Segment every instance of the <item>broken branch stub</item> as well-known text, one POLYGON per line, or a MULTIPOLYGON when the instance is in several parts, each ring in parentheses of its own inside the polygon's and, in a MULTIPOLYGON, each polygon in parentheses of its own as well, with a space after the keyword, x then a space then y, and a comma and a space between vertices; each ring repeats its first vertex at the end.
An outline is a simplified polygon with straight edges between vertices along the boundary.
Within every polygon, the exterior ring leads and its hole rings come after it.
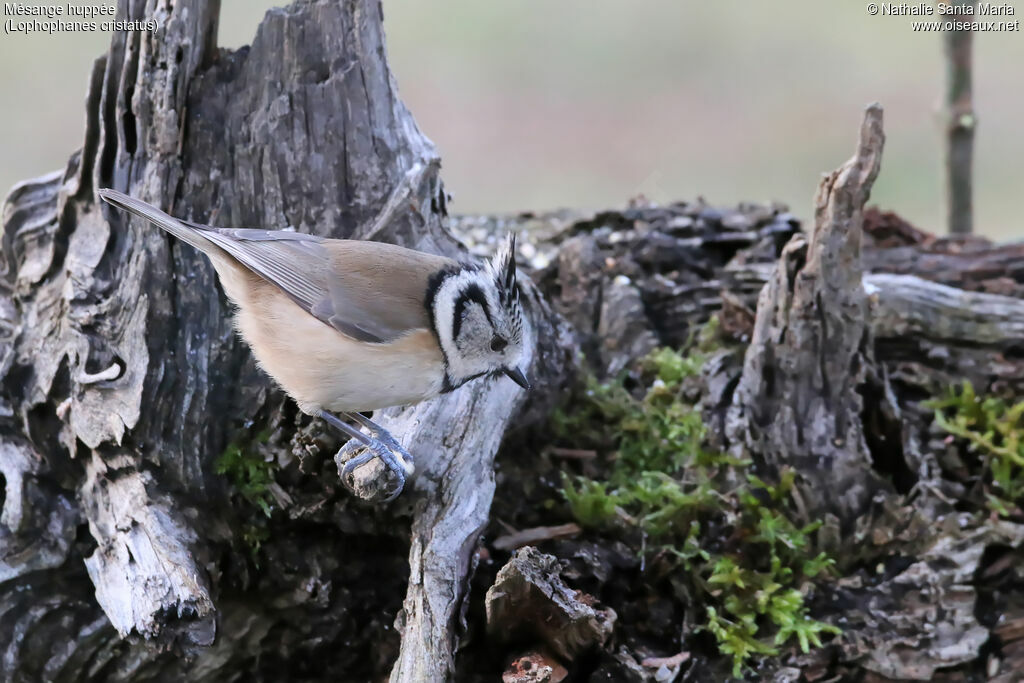
POLYGON ((593 597, 568 587, 560 576, 562 566, 555 557, 542 553, 532 546, 526 546, 516 551, 505 566, 501 569, 486 596, 487 627, 491 636, 500 640, 537 639, 566 662, 570 662, 578 655, 588 649, 604 644, 612 634, 616 617, 614 610, 595 606, 593 597))
POLYGON ((728 416, 727 433, 733 449, 773 469, 791 465, 803 478, 802 498, 813 515, 830 511, 846 522, 858 516, 882 482, 871 471, 871 460, 861 421, 863 402, 858 390, 864 382, 873 357, 867 298, 862 284, 861 241, 863 210, 879 168, 884 140, 881 107, 875 103, 866 109, 856 154, 842 166, 822 179, 816 197, 815 224, 809 239, 796 234, 786 246, 759 298, 753 336, 746 353, 743 372, 728 416))

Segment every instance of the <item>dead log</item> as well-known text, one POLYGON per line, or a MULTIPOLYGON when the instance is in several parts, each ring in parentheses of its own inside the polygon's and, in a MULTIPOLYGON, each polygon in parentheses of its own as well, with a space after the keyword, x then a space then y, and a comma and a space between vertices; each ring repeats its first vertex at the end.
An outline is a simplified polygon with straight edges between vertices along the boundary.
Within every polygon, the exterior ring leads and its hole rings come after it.
MULTIPOLYGON (((214 465, 227 444, 268 425, 278 441, 288 442, 295 411, 258 371, 236 337, 212 270, 201 256, 145 225, 102 210, 94 191, 110 186, 152 202, 181 217, 221 225, 283 227, 336 237, 373 238, 468 259, 468 254, 447 229, 447 198, 439 173, 439 156, 398 97, 385 55, 380 2, 307 0, 268 13, 251 46, 233 53, 215 48, 219 2, 121 0, 119 18, 158 20, 154 33, 114 33, 108 54, 96 62, 88 94, 85 142, 65 171, 17 186, 4 205, 4 331, 0 451, 5 483, 0 611, 30 619, 4 618, 0 642, 19 651, 0 665, 3 680, 25 680, 44 670, 51 680, 82 680, 100 656, 110 678, 219 680, 256 661, 255 634, 278 628, 289 647, 327 665, 315 674, 378 672, 391 661, 353 663, 353 657, 311 656, 329 646, 306 625, 296 639, 297 620, 253 599, 225 599, 225 588, 249 581, 246 561, 231 560, 231 540, 242 533, 252 508, 233 509, 214 465), (218 646, 176 662, 167 648, 209 646, 219 632, 218 646), (42 607, 24 596, 54 594, 42 607)), ((508 421, 523 409, 524 396, 506 383, 481 382, 426 406, 384 414, 382 421, 421 458, 412 496, 411 581, 401 620, 405 636, 393 680, 444 680, 452 670, 457 620, 478 534, 487 520, 493 486, 492 462, 508 421)), ((532 289, 527 295, 534 354, 535 411, 541 414, 570 357, 571 337, 532 289)), ((334 580, 315 557, 344 556, 345 537, 327 532, 308 546, 294 572, 326 587, 334 580)), ((334 597, 319 626, 338 634, 345 600, 334 597)), ((293 575, 273 590, 288 593, 304 583, 293 575)), ((385 638, 362 625, 358 641, 385 638)), ((359 566, 373 558, 349 558, 359 566)))
MULTIPOLYGON (((118 34, 91 74, 84 145, 64 171, 17 186, 4 204, 0 296, 0 649, 0 680, 221 680, 258 674, 266 678, 438 680, 454 676, 456 645, 469 596, 466 585, 495 488, 493 458, 507 426, 530 424, 547 414, 578 346, 602 373, 614 373, 655 344, 678 345, 728 301, 735 337, 751 336, 755 300, 800 225, 783 207, 747 205, 725 211, 702 203, 643 206, 589 216, 479 217, 455 221, 456 231, 485 242, 490 235, 530 226, 538 291, 530 290, 536 390, 527 397, 505 383, 478 384, 414 410, 386 411, 381 420, 421 458, 411 495, 412 539, 400 515, 361 507, 340 487, 332 458, 337 438, 302 416, 260 375, 234 335, 211 269, 202 258, 150 228, 98 210, 94 189, 112 185, 195 220, 381 239, 467 257, 450 231, 436 152, 399 100, 385 58, 378 2, 306 0, 268 14, 250 48, 231 53, 214 47, 217 3, 192 0, 158 3, 129 0, 118 9, 124 18, 159 17, 156 34, 118 34), (268 520, 215 470, 229 444, 242 445, 273 471, 274 511, 268 520)), ((937 468, 921 400, 960 376, 976 376, 980 387, 1024 391, 1020 293, 1024 276, 1011 250, 971 243, 960 250, 910 241, 865 249, 864 268, 901 274, 825 270, 826 262, 855 266, 852 225, 861 206, 840 192, 824 232, 786 257, 816 282, 778 280, 813 311, 814 291, 836 291, 848 306, 815 333, 815 319, 797 320, 807 339, 838 346, 821 377, 835 378, 845 361, 863 364, 865 384, 882 393, 889 416, 857 413, 857 399, 830 383, 826 397, 852 417, 837 433, 855 443, 831 447, 857 478, 893 477, 873 455, 872 437, 892 427, 910 488, 937 468)), ((1017 542, 1014 535, 981 535, 956 572, 934 570, 944 589, 980 565, 985 544, 1017 542)), ((723 360, 715 409, 729 408, 742 368, 723 360)), ((962 631, 977 639, 963 593, 949 592, 962 631)), ((839 190, 867 179, 852 172, 833 181, 839 190)), ((604 658, 642 671, 625 651, 604 658)), ((537 458, 515 455, 534 477, 537 458)))

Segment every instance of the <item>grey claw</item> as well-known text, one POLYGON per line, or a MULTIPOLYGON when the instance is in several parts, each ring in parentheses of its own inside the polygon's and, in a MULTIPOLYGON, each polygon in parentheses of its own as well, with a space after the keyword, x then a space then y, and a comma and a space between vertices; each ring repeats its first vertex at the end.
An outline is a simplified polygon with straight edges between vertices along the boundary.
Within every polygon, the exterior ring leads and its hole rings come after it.
POLYGON ((350 417, 365 427, 373 432, 376 437, 376 440, 383 444, 394 453, 397 453, 402 459, 401 465, 407 474, 412 474, 412 469, 413 457, 393 436, 389 431, 370 419, 359 413, 352 413, 350 417))
MULTIPOLYGON (((340 474, 343 483, 351 490, 358 495, 351 479, 355 469, 377 457, 392 471, 398 481, 396 489, 383 502, 389 502, 397 497, 403 489, 407 478, 413 471, 413 458, 389 432, 359 413, 346 414, 352 419, 376 433, 376 439, 368 436, 329 412, 321 411, 317 414, 342 432, 363 445, 368 450, 350 459, 343 464, 339 462, 340 474)), ((341 450, 335 459, 340 458, 341 450)))
POLYGON ((355 492, 354 482, 352 480, 355 469, 375 458, 379 458, 394 475, 397 480, 394 490, 385 497, 382 502, 391 502, 403 491, 406 480, 406 471, 399 463, 391 452, 383 443, 378 443, 368 446, 366 451, 350 459, 343 464, 340 474, 342 481, 349 489, 355 492))

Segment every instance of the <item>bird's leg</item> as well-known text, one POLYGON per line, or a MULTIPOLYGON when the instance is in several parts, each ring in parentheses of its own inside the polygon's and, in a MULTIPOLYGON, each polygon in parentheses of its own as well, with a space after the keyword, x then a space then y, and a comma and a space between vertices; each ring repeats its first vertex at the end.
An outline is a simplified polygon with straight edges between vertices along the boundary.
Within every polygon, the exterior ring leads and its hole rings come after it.
POLYGON ((381 442, 399 456, 408 476, 414 472, 413 463, 413 456, 391 435, 389 431, 379 425, 375 422, 358 412, 347 413, 347 416, 373 432, 381 442))
MULTIPOLYGON (((377 457, 391 470, 399 482, 394 491, 385 498, 383 502, 389 502, 398 496, 404 488, 408 465, 404 462, 400 462, 391 451, 388 444, 384 441, 367 435, 332 413, 321 410, 317 415, 344 434, 362 443, 366 448, 365 452, 346 461, 342 467, 340 474, 342 481, 351 489, 348 479, 354 470, 358 467, 377 457)), ((388 435, 388 441, 394 443, 394 439, 388 435)))

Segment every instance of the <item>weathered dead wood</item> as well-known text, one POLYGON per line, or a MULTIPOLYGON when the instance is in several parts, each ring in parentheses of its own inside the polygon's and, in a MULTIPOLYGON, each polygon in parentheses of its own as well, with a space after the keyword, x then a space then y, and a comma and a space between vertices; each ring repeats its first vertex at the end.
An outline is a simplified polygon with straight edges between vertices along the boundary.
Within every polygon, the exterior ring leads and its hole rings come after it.
POLYGON ((786 246, 773 274, 760 295, 751 343, 747 349, 742 377, 734 395, 727 428, 735 451, 752 454, 770 467, 792 466, 808 481, 801 492, 812 515, 832 512, 847 523, 860 514, 882 482, 874 476, 860 416, 864 406, 858 390, 873 362, 867 300, 862 283, 860 256, 862 211, 880 166, 883 141, 881 106, 872 105, 866 110, 856 155, 821 181, 816 198, 815 225, 808 242, 798 235, 786 246), (841 490, 834 490, 835 482, 843 482, 841 490))
MULTIPOLYGON (((878 360, 892 360, 884 341, 902 338, 909 343, 927 340, 934 344, 969 347, 973 345, 986 347, 991 351, 1014 355, 1024 332, 1024 297, 973 291, 947 285, 917 275, 880 272, 863 274, 863 287, 871 306, 870 322, 878 347, 878 360)), ((748 283, 768 283, 775 268, 767 263, 728 268, 729 275, 748 283)))
POLYGON ((894 679, 907 680, 932 680, 937 669, 955 666, 975 659, 989 636, 989 629, 978 622, 976 578, 986 549, 995 546, 1019 547, 1024 541, 1024 526, 1001 521, 979 520, 969 514, 953 514, 937 519, 923 518, 919 512, 908 507, 898 511, 903 539, 886 538, 883 523, 872 529, 865 523, 862 536, 856 539, 858 546, 883 545, 898 549, 907 560, 884 565, 881 577, 859 572, 828 589, 834 599, 850 606, 844 613, 847 634, 842 645, 845 656, 869 670, 894 679))
MULTIPOLYGON (((536 246, 539 287, 578 329, 562 327, 539 295, 532 294, 537 389, 527 397, 507 383, 479 384, 413 411, 390 411, 381 418, 420 458, 410 500, 414 516, 401 652, 389 626, 405 581, 394 555, 406 552, 402 522, 355 506, 340 489, 331 459, 335 438, 305 420, 261 377, 235 338, 210 268, 199 256, 147 227, 98 213, 91 191, 109 183, 197 220, 236 225, 285 226, 339 236, 371 236, 464 256, 448 231, 436 152, 405 111, 387 71, 377 2, 309 0, 269 13, 251 49, 230 53, 213 49, 216 2, 132 2, 120 9, 132 18, 159 11, 161 30, 154 36, 114 36, 110 53, 92 70, 85 143, 65 171, 17 187, 5 204, 0 312, 0 464, 3 487, 0 542, 0 678, 7 680, 219 680, 251 674, 326 680, 380 677, 392 668, 395 680, 428 680, 449 677, 467 596, 465 582, 494 489, 493 456, 506 425, 546 415, 578 337, 601 372, 614 372, 654 343, 678 344, 728 300, 738 334, 769 274, 758 264, 773 264, 800 224, 781 207, 639 206, 580 219, 555 215, 536 246), (271 432, 260 452, 280 464, 274 491, 282 491, 256 566, 240 537, 260 515, 211 474, 226 442, 245 434, 271 432)), ((1019 293, 1024 274, 1012 251, 972 244, 959 251, 915 244, 866 250, 864 264, 996 294, 972 295, 906 276, 868 274, 859 296, 837 272, 837 283, 874 343, 839 351, 873 364, 887 378, 905 426, 903 456, 920 481, 928 464, 926 415, 915 404, 961 376, 977 376, 979 386, 1023 389, 1019 293)), ((956 572, 934 571, 933 584, 949 592, 959 634, 978 636, 966 615, 971 596, 953 589, 978 559, 975 547, 956 572)), ((466 220, 484 235, 546 222, 532 217, 466 220)), ((641 667, 622 649, 603 658, 631 671, 641 667)), ((1011 536, 979 537, 978 546, 1015 540, 1011 536)), ((720 385, 730 401, 734 370, 720 385)), ((955 661, 936 639, 940 662, 955 661)))
POLYGON ((876 338, 927 339, 934 343, 951 343, 965 346, 976 345, 1008 353, 1014 353, 1014 346, 1024 339, 1024 299, 1002 295, 968 291, 932 282, 916 276, 878 273, 865 276, 864 286, 873 303, 871 324, 876 338))
MULTIPOLYGON (((398 98, 384 50, 380 2, 307 0, 268 13, 251 47, 235 52, 215 50, 218 2, 121 0, 120 17, 158 19, 157 32, 116 34, 91 75, 84 146, 64 172, 25 184, 12 193, 4 207, 3 347, 0 455, 5 486, 1 582, 86 558, 87 574, 80 570, 25 627, 0 626, 0 645, 38 644, 4 660, 1 678, 19 681, 46 666, 52 680, 82 680, 86 663, 105 653, 109 678, 221 680, 259 661, 271 668, 256 634, 276 631, 301 652, 322 652, 320 674, 378 670, 391 662, 363 662, 352 669, 359 652, 339 653, 316 629, 338 633, 351 618, 338 615, 359 596, 333 597, 320 618, 294 619, 301 601, 218 600, 215 596, 249 575, 244 556, 220 567, 253 511, 239 500, 235 511, 213 466, 218 454, 252 424, 287 430, 292 409, 259 373, 235 336, 211 269, 201 256, 144 225, 100 210, 93 191, 107 185, 153 202, 182 217, 222 225, 284 227, 333 236, 381 239, 459 257, 468 255, 448 231, 438 154, 398 98), (209 644, 216 623, 223 627, 217 647, 183 661, 147 638, 188 646, 209 644), (34 492, 52 490, 44 501, 34 492)), ((421 458, 413 495, 412 572, 397 680, 443 680, 450 674, 465 581, 493 491, 492 460, 512 415, 543 415, 570 355, 571 337, 532 291, 529 312, 537 345, 532 377, 538 392, 530 402, 510 383, 482 382, 430 405, 386 414, 381 420, 421 458)), ((299 554, 283 539, 263 562, 283 568, 271 592, 307 594, 301 587, 332 580, 318 558, 347 556, 345 539, 323 517, 299 554)), ((25 610, 26 583, 0 582, 0 604, 25 610)), ((321 484, 321 501, 293 513, 305 517, 338 503, 332 484, 321 484)), ((35 573, 31 593, 46 593, 49 577, 35 573)), ((352 643, 377 637, 365 624, 352 643)))
MULTIPOLYGON (((178 164, 172 141, 177 139, 189 79, 210 55, 216 30, 216 4, 182 2, 162 19, 158 34, 116 35, 109 56, 96 62, 87 98, 87 126, 83 150, 73 155, 65 173, 30 182, 14 190, 4 207, 4 267, 16 314, 9 364, 4 368, 3 391, 11 407, 1 438, 25 438, 50 470, 36 484, 72 486, 97 547, 86 561, 96 580, 96 599, 107 608, 117 629, 157 636, 168 621, 176 621, 189 641, 210 642, 213 630, 203 553, 195 544, 197 536, 188 517, 192 502, 174 499, 134 516, 125 512, 146 497, 142 468, 152 466, 159 473, 146 480, 167 491, 192 489, 199 499, 207 492, 196 442, 224 432, 220 422, 175 431, 188 419, 166 398, 175 391, 160 382, 181 338, 177 324, 160 325, 168 312, 166 244, 149 232, 127 230, 116 236, 95 206, 90 190, 118 175, 126 183, 129 168, 162 176, 164 192, 172 188, 178 164), (152 140, 149 153, 134 156, 140 139, 152 140), (118 491, 134 491, 135 499, 118 500, 118 491), (151 329, 165 329, 166 338, 146 335, 151 329), (155 358, 152 346, 172 342, 155 358), (85 476, 86 461, 101 464, 85 476)), ((209 319, 208 330, 193 329, 190 337, 204 336, 214 354, 226 350, 216 331, 229 332, 230 322, 209 319)), ((195 356, 183 364, 182 378, 203 372, 205 356, 195 356)), ((44 632, 62 606, 57 602, 44 611, 37 624, 44 632)), ((122 6, 120 15, 142 18, 143 3, 122 6)), ((48 633, 41 638, 55 649, 67 638, 48 633)), ((9 662, 11 676, 34 661, 9 662)), ((76 627, 69 618, 56 628, 76 627)))
POLYGON ((506 565, 499 571, 494 585, 487 591, 486 604, 488 626, 497 640, 536 639, 566 661, 571 662, 576 655, 603 644, 612 633, 616 617, 614 611, 594 606, 592 598, 567 586, 561 578, 558 560, 529 546, 516 551, 506 565))

